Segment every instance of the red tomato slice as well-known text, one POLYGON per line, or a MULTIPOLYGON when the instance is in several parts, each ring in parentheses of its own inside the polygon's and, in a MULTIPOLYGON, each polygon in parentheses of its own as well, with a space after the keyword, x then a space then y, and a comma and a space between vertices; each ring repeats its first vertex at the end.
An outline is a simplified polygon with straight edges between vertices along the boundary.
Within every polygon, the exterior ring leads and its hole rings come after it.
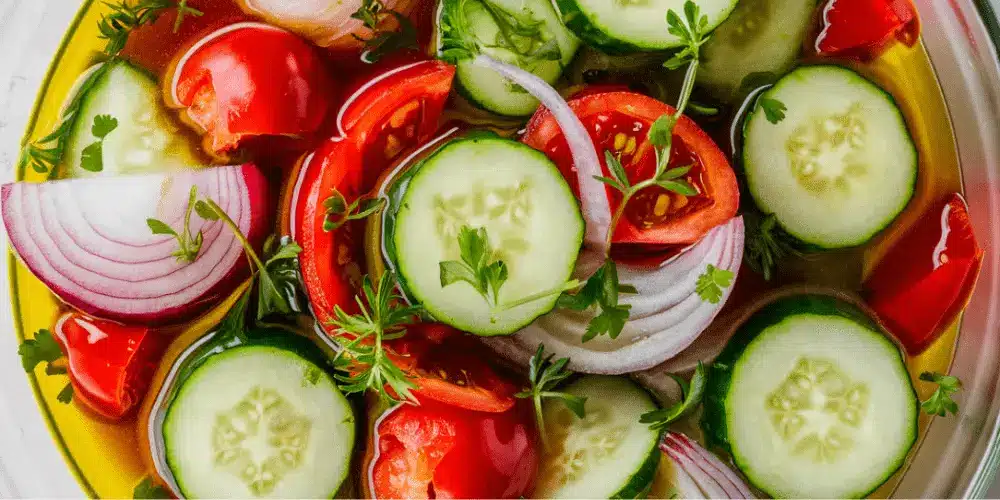
POLYGON ((391 410, 379 420, 371 443, 375 448, 366 486, 375 498, 515 498, 530 493, 534 483, 538 462, 538 453, 535 447, 537 437, 529 408, 524 403, 504 413, 484 413, 465 410, 432 402, 426 402, 420 405, 401 405, 391 410))
POLYGON ((166 101, 172 107, 184 109, 182 117, 205 135, 204 147, 211 153, 223 157, 242 145, 245 140, 258 137, 310 138, 318 131, 329 113, 334 90, 334 84, 317 49, 290 32, 266 24, 246 22, 229 25, 206 36, 180 55, 164 80, 166 101))
MULTIPOLYGON (((686 197, 655 187, 643 191, 633 198, 615 232, 613 243, 634 243, 650 245, 674 245, 695 243, 711 229, 735 216, 739 203, 739 193, 735 175, 726 157, 706 133, 686 116, 679 120, 675 129, 670 168, 694 164, 686 179, 700 191, 698 195, 686 197)), ((584 95, 569 101, 569 105, 580 118, 587 129, 603 163, 605 150, 619 156, 632 183, 651 177, 655 171, 655 150, 646 138, 649 128, 659 116, 675 111, 672 107, 650 97, 630 92, 608 92, 584 95)), ((575 192, 579 194, 577 178, 568 146, 560 128, 548 110, 543 108, 529 122, 523 142, 542 151, 559 166, 575 192)), ((618 191, 608 187, 612 210, 616 209, 622 197, 618 191)), ((603 165, 605 175, 610 175, 607 165, 603 165)))
POLYGON ((109 321, 96 319, 74 312, 63 315, 55 325, 55 335, 66 354, 68 375, 74 387, 74 397, 99 414, 109 419, 118 420, 132 413, 147 392, 153 375, 168 342, 165 337, 144 326, 126 326, 109 321))
POLYGON ((485 412, 505 412, 515 404, 514 394, 518 391, 517 386, 502 377, 485 361, 487 355, 480 343, 473 338, 447 325, 435 323, 425 323, 408 327, 406 336, 388 343, 389 348, 396 354, 397 364, 411 376, 411 380, 418 387, 414 394, 420 402, 428 399, 470 410, 485 412))
POLYGON ((970 299, 982 264, 983 252, 976 240, 964 200, 959 194, 952 194, 942 201, 929 213, 889 251, 866 282, 869 303, 889 330, 899 339, 909 353, 915 355, 925 350, 950 325, 955 321, 970 299))
POLYGON ((821 55, 848 55, 870 58, 876 56, 895 38, 909 46, 915 45, 920 35, 920 21, 912 0, 828 0, 822 11, 822 27, 815 43, 815 50, 821 55))

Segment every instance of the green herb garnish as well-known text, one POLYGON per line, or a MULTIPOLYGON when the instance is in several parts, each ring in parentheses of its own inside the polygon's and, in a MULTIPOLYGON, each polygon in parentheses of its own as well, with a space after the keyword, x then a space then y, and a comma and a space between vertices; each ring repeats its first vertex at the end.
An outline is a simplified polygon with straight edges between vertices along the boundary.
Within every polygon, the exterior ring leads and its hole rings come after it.
POLYGON ((563 358, 553 361, 555 354, 551 354, 547 357, 544 356, 544 346, 540 343, 537 350, 529 362, 529 377, 530 387, 516 394, 515 397, 525 399, 532 399, 534 406, 536 425, 543 444, 547 447, 546 431, 542 404, 545 399, 554 399, 559 401, 563 404, 579 418, 583 418, 585 414, 585 403, 587 398, 573 395, 555 390, 558 385, 574 373, 566 369, 570 358, 563 358))
POLYGON ((721 300, 723 296, 723 290, 731 286, 735 276, 733 272, 725 269, 718 268, 711 264, 708 264, 705 272, 700 275, 696 284, 696 292, 703 300, 712 304, 718 304, 721 300))
MULTIPOLYGON (((40 363, 45 363, 45 375, 65 375, 67 371, 65 365, 61 363, 64 359, 64 355, 60 346, 50 331, 46 329, 38 329, 32 339, 25 339, 17 349, 21 360, 22 366, 26 373, 31 373, 40 363)), ((57 396, 57 400, 62 403, 70 403, 73 395, 73 387, 69 381, 57 396)))
POLYGON ((81 154, 81 168, 91 172, 99 172, 103 170, 103 143, 108 134, 115 130, 118 125, 118 120, 110 115, 95 115, 92 127, 92 134, 97 140, 84 148, 81 154))
POLYGON ((98 24, 101 38, 109 40, 103 52, 109 56, 115 57, 124 49, 129 37, 133 30, 141 26, 153 24, 165 13, 170 10, 176 10, 177 19, 174 24, 174 33, 178 31, 185 15, 202 16, 202 12, 187 5, 187 0, 142 0, 136 3, 120 0, 118 4, 110 3, 106 4, 112 9, 98 24))
POLYGON ((340 383, 341 390, 346 393, 362 393, 368 390, 374 390, 383 401, 392 403, 405 402, 417 403, 410 390, 417 388, 406 375, 387 355, 383 342, 403 337, 406 332, 406 326, 412 324, 422 311, 421 307, 408 305, 395 290, 396 286, 395 274, 386 271, 374 289, 370 277, 365 276, 362 283, 362 293, 355 298, 360 311, 358 314, 348 314, 338 305, 334 307, 333 316, 329 323, 337 329, 333 338, 342 348, 334 360, 334 366, 347 374, 336 374, 336 378, 340 383))
POLYGON ((362 220, 379 211, 386 205, 386 200, 382 198, 374 198, 360 197, 348 204, 345 197, 338 190, 334 189, 332 195, 323 201, 323 205, 326 215, 323 226, 324 231, 329 232, 339 228, 348 222, 354 220, 362 220))
POLYGON ((956 377, 935 372, 924 372, 918 377, 923 381, 938 384, 938 387, 928 400, 921 402, 921 407, 927 414, 941 416, 946 416, 949 412, 952 414, 957 414, 959 408, 957 403, 952 399, 952 395, 962 389, 962 382, 956 377))
POLYGON ((489 0, 460 0, 447 7, 449 22, 442 26, 442 36, 440 58, 446 61, 454 63, 475 57, 485 49, 500 49, 516 57, 518 66, 530 68, 542 61, 561 61, 562 53, 557 40, 548 37, 544 28, 544 20, 535 19, 530 10, 523 8, 516 12, 489 0), (482 40, 469 25, 466 15, 468 9, 465 3, 470 1, 478 2, 493 20, 498 29, 494 40, 482 40))
POLYGON ((703 364, 700 361, 689 384, 685 379, 675 374, 669 374, 681 388, 682 396, 679 402, 667 408, 654 410, 641 415, 640 422, 648 425, 657 432, 663 432, 674 422, 697 407, 700 403, 705 391, 707 379, 703 364))
POLYGON ((372 36, 366 39, 354 35, 357 40, 364 42, 366 48, 361 58, 368 63, 375 63, 384 56, 395 51, 408 48, 418 48, 417 31, 409 18, 394 10, 387 9, 381 0, 363 0, 361 6, 350 16, 363 22, 364 27, 372 31, 372 36), (388 17, 395 18, 399 26, 399 31, 385 31, 380 29, 380 25, 388 17))
POLYGON ((616 263, 610 257, 587 281, 581 289, 574 294, 564 293, 560 296, 557 306, 563 308, 579 311, 583 311, 595 306, 600 309, 600 313, 591 320, 582 341, 587 342, 600 335, 606 334, 613 339, 617 338, 622 331, 629 317, 631 305, 619 305, 619 296, 623 293, 636 294, 636 290, 633 286, 619 283, 616 263))
POLYGON ((135 486, 133 493, 133 499, 169 499, 173 497, 167 489, 154 482, 152 478, 146 476, 140 483, 135 486))
POLYGON ((190 219, 197 202, 197 187, 193 184, 189 193, 189 200, 184 219, 184 227, 180 234, 164 222, 154 218, 147 218, 146 222, 153 234, 172 235, 178 242, 178 250, 174 251, 171 255, 175 256, 179 262, 186 262, 190 263, 196 260, 203 243, 203 234, 200 230, 197 234, 192 234, 190 230, 190 219))
POLYGON ((743 214, 746 227, 746 240, 744 260, 751 268, 762 275, 768 281, 772 279, 777 262, 788 255, 802 256, 802 253, 794 246, 794 238, 787 234, 777 223, 776 217, 772 214, 761 216, 753 212, 747 212, 743 214))
POLYGON ((787 109, 784 103, 776 99, 764 97, 758 100, 758 105, 763 111, 767 120, 773 124, 777 124, 785 118, 785 113, 787 109))

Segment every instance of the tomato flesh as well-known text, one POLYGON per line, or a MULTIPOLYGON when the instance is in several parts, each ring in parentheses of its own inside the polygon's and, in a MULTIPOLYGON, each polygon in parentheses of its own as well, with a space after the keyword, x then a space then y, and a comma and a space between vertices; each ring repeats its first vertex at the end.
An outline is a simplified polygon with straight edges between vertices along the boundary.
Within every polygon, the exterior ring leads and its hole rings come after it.
POLYGON ((945 329, 955 321, 970 299, 982 264, 983 252, 975 238, 965 202, 959 194, 951 194, 930 212, 888 252, 864 285, 869 292, 868 302, 891 333, 897 337, 909 353, 915 355, 929 347, 945 329))
POLYGON ((55 333, 66 355, 68 374, 73 385, 75 398, 103 417, 114 420, 121 419, 131 414, 145 396, 159 361, 168 343, 163 336, 145 326, 127 326, 73 312, 64 314, 56 324, 55 333))
POLYGON ((418 405, 400 405, 379 420, 373 440, 376 452, 371 468, 369 488, 375 498, 514 498, 528 494, 533 486, 538 463, 537 438, 529 408, 524 403, 502 413, 486 413, 471 411, 429 401, 418 405))
POLYGON ((828 0, 826 5, 822 10, 822 27, 815 44, 816 51, 821 55, 843 55, 856 56, 866 59, 877 56, 895 38, 909 46, 915 45, 919 37, 920 29, 919 17, 911 0, 828 0))

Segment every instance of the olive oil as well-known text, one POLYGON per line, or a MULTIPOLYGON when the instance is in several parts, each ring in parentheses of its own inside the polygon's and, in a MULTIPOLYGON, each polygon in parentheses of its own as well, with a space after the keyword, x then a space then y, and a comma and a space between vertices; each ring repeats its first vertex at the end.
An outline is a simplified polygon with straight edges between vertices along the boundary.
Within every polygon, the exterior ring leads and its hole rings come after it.
MULTIPOLYGON (((835 286, 849 291, 860 289, 861 283, 892 245, 938 199, 962 188, 956 147, 945 104, 926 51, 919 44, 912 49, 898 44, 871 63, 849 64, 890 92, 900 105, 920 154, 918 185, 912 202, 890 229, 864 248, 823 254, 802 259, 791 258, 782 263, 781 273, 769 284, 744 267, 727 312, 736 314, 769 289, 804 283, 835 286)), ((68 463, 89 496, 131 499, 133 487, 145 476, 153 474, 149 456, 145 419, 159 383, 155 381, 140 416, 120 423, 109 423, 90 413, 79 404, 60 404, 55 398, 66 382, 65 376, 45 376, 41 369, 29 375, 42 413, 68 463)), ((79 75, 97 60, 105 42, 98 37, 98 22, 109 9, 104 3, 90 0, 81 9, 54 60, 40 93, 26 139, 33 140, 45 135, 58 124, 60 107, 79 75)), ((174 53, 206 32, 232 22, 250 20, 229 0, 191 0, 187 4, 206 13, 201 18, 187 17, 178 33, 173 33, 173 14, 166 15, 154 27, 136 31, 122 55, 162 78, 174 53)), ((12 255, 8 255, 16 331, 20 341, 40 328, 51 328, 64 306, 12 255)), ((955 324, 924 354, 906 359, 920 397, 927 398, 934 388, 916 378, 923 371, 946 372, 951 362, 958 331, 955 324)), ((230 301, 195 323, 179 329, 157 377, 161 381, 172 359, 219 320, 230 301)), ((880 498, 891 494, 902 475, 902 470, 874 494, 880 498)), ((45 176, 29 170, 18 172, 18 180, 43 181, 45 176)), ((926 414, 920 418, 921 439, 931 420, 926 414)), ((501 128, 509 128, 509 122, 486 123, 501 128)))

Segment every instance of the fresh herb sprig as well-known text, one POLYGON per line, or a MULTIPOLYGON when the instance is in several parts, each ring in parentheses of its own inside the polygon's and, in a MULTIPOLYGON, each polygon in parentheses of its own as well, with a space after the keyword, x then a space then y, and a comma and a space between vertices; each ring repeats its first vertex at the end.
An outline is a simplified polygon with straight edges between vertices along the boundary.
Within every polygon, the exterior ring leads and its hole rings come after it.
POLYGON ((362 393, 368 390, 374 390, 383 401, 391 403, 408 402, 417 403, 411 391, 417 387, 387 354, 384 342, 404 337, 406 326, 412 324, 422 311, 421 307, 408 305, 396 291, 396 280, 393 273, 385 272, 375 288, 367 275, 363 280, 361 290, 356 300, 360 313, 348 315, 339 305, 334 307, 333 317, 329 322, 336 330, 333 339, 342 347, 334 361, 335 367, 346 374, 337 374, 336 378, 340 383, 340 389, 346 393, 362 393))
MULTIPOLYGON (((67 371, 65 364, 64 355, 59 344, 48 329, 38 329, 32 339, 26 339, 19 345, 18 352, 22 365, 26 373, 31 373, 40 363, 45 363, 45 375, 65 375, 67 371)), ((73 396, 73 385, 68 381, 57 396, 57 400, 62 403, 70 403, 73 396)))
POLYGON ((724 290, 728 288, 732 285, 735 275, 732 271, 715 267, 713 264, 708 264, 705 271, 700 275, 696 283, 696 292, 703 300, 712 304, 718 304, 721 300, 724 294, 724 290))
POLYGON ((752 269, 760 274, 769 281, 773 278, 777 262, 788 255, 802 256, 802 252, 795 247, 794 239, 783 230, 777 223, 776 217, 772 214, 760 215, 755 212, 744 213, 744 220, 746 224, 746 242, 744 260, 752 269))
POLYGON ((291 278, 290 274, 297 267, 296 260, 302 248, 292 240, 284 240, 276 249, 273 238, 265 247, 269 246, 275 250, 264 262, 258 255, 239 227, 217 203, 209 198, 195 202, 195 210, 204 220, 220 220, 227 225, 241 244, 258 281, 258 303, 257 320, 272 314, 288 315, 297 312, 287 293, 287 287, 283 286, 291 278))
POLYGON ((698 195, 698 190, 685 179, 692 166, 669 168, 673 142, 673 130, 686 109, 692 93, 700 62, 700 50, 702 45, 708 41, 708 18, 700 13, 699 6, 690 0, 684 4, 684 20, 673 9, 667 12, 668 32, 678 37, 683 47, 662 65, 668 69, 676 69, 688 65, 676 110, 659 117, 648 130, 648 140, 656 149, 656 170, 650 178, 634 183, 629 181, 619 160, 609 152, 604 153, 613 178, 600 176, 596 178, 622 193, 622 198, 613 215, 607 237, 607 247, 610 248, 615 228, 620 221, 630 200, 642 190, 655 186, 686 196, 698 195))
POLYGON ((96 140, 82 150, 81 156, 81 168, 91 172, 99 172, 103 170, 103 144, 106 137, 118 127, 118 120, 112 116, 108 115, 95 115, 91 131, 96 140))
POLYGON ((778 124, 784 119, 787 108, 783 102, 773 98, 763 97, 758 100, 757 105, 765 113, 765 117, 771 124, 778 124))
POLYGON ((623 330, 630 314, 631 306, 619 304, 619 296, 624 293, 633 294, 638 292, 632 285, 619 283, 617 268, 615 261, 609 258, 605 263, 592 274, 582 288, 572 294, 564 293, 560 296, 557 307, 578 311, 584 311, 596 306, 601 311, 590 321, 581 342, 587 342, 601 335, 607 335, 612 339, 616 339, 623 330))
POLYGON ((927 414, 945 417, 948 413, 957 414, 959 408, 957 403, 952 399, 952 395, 962 389, 962 382, 956 377, 935 372, 924 372, 919 376, 920 380, 937 384, 939 386, 932 395, 925 401, 921 401, 921 407, 927 414))
POLYGON ((510 10, 490 0, 460 0, 450 5, 446 5, 448 22, 443 24, 440 58, 453 63, 473 58, 485 49, 502 49, 517 57, 519 66, 530 68, 541 61, 561 61, 562 53, 557 41, 553 38, 547 38, 543 20, 536 20, 528 9, 523 9, 519 12, 510 10), (478 2, 493 20, 498 29, 494 40, 487 41, 481 40, 466 18, 467 2, 478 2))
POLYGON ((690 412, 700 404, 704 394, 707 381, 706 372, 703 365, 700 361, 690 382, 675 374, 669 374, 681 388, 682 397, 680 401, 670 407, 651 411, 640 415, 640 422, 649 425, 654 431, 661 432, 665 431, 671 424, 690 412))
POLYGON ((408 17, 394 10, 388 9, 381 0, 363 0, 361 6, 350 17, 362 21, 364 27, 372 31, 372 35, 368 38, 363 38, 357 35, 352 35, 366 45, 362 58, 365 62, 375 63, 388 54, 402 49, 418 47, 416 29, 408 17), (383 30, 384 21, 390 17, 395 19, 399 30, 383 30))
POLYGON ((204 13, 187 5, 188 0, 142 0, 138 2, 129 2, 125 0, 120 0, 118 4, 110 3, 106 4, 111 8, 111 12, 105 15, 98 24, 101 38, 108 40, 104 51, 108 56, 115 57, 124 49, 130 35, 136 28, 155 23, 165 13, 170 10, 175 10, 177 15, 174 25, 174 32, 178 32, 185 15, 200 17, 204 13))
POLYGON ((181 232, 179 233, 163 221, 153 218, 147 218, 146 222, 149 228, 154 235, 169 235, 174 237, 178 243, 178 250, 174 251, 171 255, 175 256, 179 262, 186 262, 190 263, 195 261, 202 247, 203 241, 203 233, 199 230, 196 234, 192 234, 190 230, 190 219, 197 201, 197 186, 192 185, 189 194, 189 199, 184 219, 184 226, 181 232))
POLYGON ((491 309, 491 322, 497 322, 496 314, 577 288, 580 283, 576 280, 571 280, 557 287, 506 302, 500 303, 500 290, 509 277, 507 264, 497 257, 498 252, 492 247, 485 228, 474 229, 465 225, 459 230, 458 239, 461 261, 443 261, 439 263, 440 283, 443 288, 459 282, 469 283, 484 299, 491 309))
POLYGON ((329 232, 338 229, 348 222, 355 220, 362 220, 383 209, 387 201, 383 198, 359 197, 349 203, 341 192, 335 189, 329 198, 324 200, 323 205, 326 214, 323 226, 324 231, 329 232))
POLYGON ((543 446, 547 447, 546 430, 544 420, 543 401, 550 399, 558 400, 579 418, 584 418, 586 398, 555 390, 557 386, 574 373, 566 369, 570 358, 563 358, 553 361, 555 354, 544 356, 544 346, 540 343, 537 350, 529 362, 529 381, 531 386, 514 396, 523 399, 529 399, 533 400, 536 424, 543 446))

